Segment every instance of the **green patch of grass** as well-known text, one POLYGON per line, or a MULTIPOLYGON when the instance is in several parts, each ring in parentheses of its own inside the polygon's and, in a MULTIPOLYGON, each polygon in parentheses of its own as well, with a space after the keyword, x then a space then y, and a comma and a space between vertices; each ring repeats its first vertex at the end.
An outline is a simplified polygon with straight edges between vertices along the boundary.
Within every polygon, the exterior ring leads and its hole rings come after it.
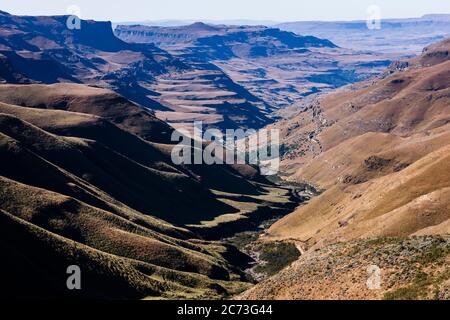
POLYGON ((258 239, 259 235, 259 233, 255 232, 243 232, 237 234, 233 237, 228 240, 229 243, 233 245, 239 249, 243 249, 248 245, 253 242, 254 242, 258 239))
POLYGON ((384 300, 416 300, 418 297, 419 293, 416 286, 409 286, 397 289, 396 290, 385 293, 383 297, 384 300))
POLYGON ((376 238, 368 240, 367 243, 369 245, 375 246, 379 246, 381 245, 395 243, 401 241, 397 238, 385 237, 379 237, 381 238, 376 238))
POLYGON ((260 265, 255 268, 255 272, 272 275, 280 271, 290 264, 295 261, 299 258, 300 254, 295 245, 291 243, 279 242, 275 242, 271 243, 263 243, 259 244, 260 248, 260 259, 266 263, 260 265))
POLYGON ((415 300, 428 294, 428 287, 434 283, 434 279, 430 276, 423 272, 419 272, 416 276, 412 284, 406 287, 404 287, 385 293, 384 298, 386 300, 415 300))
POLYGON ((439 293, 439 286, 444 282, 450 279, 450 270, 446 269, 445 271, 440 274, 436 276, 432 276, 421 271, 417 273, 415 278, 412 284, 408 286, 404 287, 385 293, 384 298, 386 300, 414 300, 422 298, 428 296, 430 292, 433 292, 433 297, 437 297, 439 293), (434 291, 430 291, 433 287, 434 291))
POLYGON ((437 242, 433 243, 430 249, 417 258, 417 262, 423 265, 427 265, 433 263, 440 263, 444 261, 446 256, 450 254, 450 245, 448 245, 444 246, 437 242))

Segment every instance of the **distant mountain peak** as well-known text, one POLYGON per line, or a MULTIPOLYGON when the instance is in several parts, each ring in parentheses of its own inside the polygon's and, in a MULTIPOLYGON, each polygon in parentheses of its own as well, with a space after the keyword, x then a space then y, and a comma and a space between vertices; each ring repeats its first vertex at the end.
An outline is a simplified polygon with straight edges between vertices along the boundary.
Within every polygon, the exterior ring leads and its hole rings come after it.
POLYGON ((186 27, 187 28, 191 30, 195 30, 199 31, 201 30, 210 31, 217 30, 217 28, 211 25, 209 25, 203 22, 196 22, 191 24, 186 27))

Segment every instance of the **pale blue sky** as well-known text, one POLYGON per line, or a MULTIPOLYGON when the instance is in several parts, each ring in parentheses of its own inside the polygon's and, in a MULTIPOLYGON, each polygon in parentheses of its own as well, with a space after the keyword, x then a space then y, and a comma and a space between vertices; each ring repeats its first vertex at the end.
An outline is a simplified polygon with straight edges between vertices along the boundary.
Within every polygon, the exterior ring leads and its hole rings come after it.
POLYGON ((82 18, 87 18, 99 20, 126 21, 156 20, 163 19, 208 20, 219 20, 242 19, 286 21, 307 20, 345 20, 366 19, 366 8, 371 5, 378 5, 382 11, 382 18, 395 18, 416 17, 429 13, 450 13, 450 0, 222 0, 125 0, 119 1, 111 0, 0 0, 0 9, 14 14, 35 15, 45 15, 66 14, 67 8, 71 5, 80 6, 82 18))

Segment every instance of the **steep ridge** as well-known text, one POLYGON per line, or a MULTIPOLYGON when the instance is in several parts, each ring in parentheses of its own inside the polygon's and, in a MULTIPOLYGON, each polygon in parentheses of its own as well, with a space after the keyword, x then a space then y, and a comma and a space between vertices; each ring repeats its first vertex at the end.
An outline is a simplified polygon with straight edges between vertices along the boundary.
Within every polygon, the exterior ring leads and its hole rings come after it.
POLYGON ((315 118, 319 114, 323 118, 321 122, 306 122, 313 117, 302 116, 311 112, 310 107, 285 123, 278 124, 281 128, 298 120, 303 122, 297 128, 283 132, 289 145, 286 149, 303 156, 298 157, 285 155, 284 165, 294 173, 290 179, 308 181, 327 191, 293 214, 275 224, 268 233, 274 236, 292 237, 315 242, 323 240, 330 241, 368 236, 389 236, 448 232, 448 210, 445 195, 450 180, 445 169, 449 153, 450 93, 450 61, 448 57, 449 40, 424 49, 423 55, 402 64, 403 69, 394 64, 384 78, 374 83, 360 84, 361 88, 328 95, 314 104, 315 118), (428 199, 443 199, 429 206, 428 199), (422 214, 421 209, 427 206, 427 214, 422 214))
MULTIPOLYGON (((260 26, 240 26, 210 25, 202 23, 196 23, 182 27, 157 27, 134 25, 118 25, 114 31, 118 37, 128 42, 139 43, 154 43, 184 61, 215 65, 225 72, 231 79, 245 88, 270 106, 272 111, 289 105, 309 94, 331 89, 366 78, 379 72, 388 64, 390 57, 381 54, 377 55, 369 52, 357 52, 339 48, 329 40, 308 36, 301 36, 275 28, 260 26)), ((183 95, 175 88, 168 87, 178 96, 182 99, 183 95)), ((161 88, 154 89, 162 94, 164 98, 167 85, 161 93, 161 88)))
POLYGON ((448 274, 450 221, 450 62, 448 55, 450 41, 445 41, 425 48, 421 56, 410 60, 394 63, 380 79, 359 84, 319 98, 310 99, 290 112, 295 115, 275 125, 281 129, 285 141, 283 166, 287 180, 312 184, 322 190, 321 194, 272 225, 262 237, 263 241, 287 241, 295 244, 304 254, 288 268, 244 293, 241 298, 250 299, 449 299, 448 274), (374 266, 382 273, 381 287, 371 291, 367 283, 374 266))
MULTIPOLYGON (((98 141, 146 166, 159 166, 166 167, 169 172, 175 170, 170 155, 173 146, 179 141, 172 141, 171 136, 174 129, 139 106, 108 90, 72 84, 56 84, 54 85, 0 85, 0 101, 40 109, 54 109, 72 111, 79 114, 71 113, 71 117, 66 117, 64 112, 50 112, 50 120, 42 110, 32 110, 16 108, 9 109, 6 113, 10 112, 45 129, 59 134, 77 136, 98 141), (128 133, 133 133, 148 142, 147 144, 128 133), (101 120, 91 116, 82 116, 78 113, 100 116, 101 120), (118 130, 110 121, 122 129, 118 130)), ((191 177, 211 187, 224 191, 235 191, 253 194, 257 194, 259 190, 247 182, 246 178, 268 182, 260 176, 256 168, 246 165, 225 165, 207 166, 185 165, 177 168, 191 177)))
MULTIPOLYGON (((41 280, 48 281, 47 289, 39 292, 40 297, 76 295, 67 291, 65 285, 65 269, 72 264, 79 265, 86 275, 82 297, 123 298, 142 298, 148 296, 171 298, 216 298, 228 296, 249 287, 239 268, 250 260, 231 246, 218 242, 207 242, 189 230, 189 226, 216 219, 223 214, 238 214, 241 210, 239 200, 229 202, 229 198, 245 196, 247 205, 271 206, 270 199, 263 202, 257 198, 267 196, 277 202, 265 186, 255 181, 264 181, 255 169, 246 165, 209 167, 205 165, 178 166, 171 163, 170 152, 174 144, 169 137, 173 129, 143 109, 111 91, 74 84, 56 84, 52 85, 0 85, 0 100, 10 103, 0 102, 0 202, 2 225, 0 246, 9 263, 2 265, 2 274, 11 275, 11 270, 28 270, 27 275, 17 271, 5 282, 9 296, 21 296, 31 283, 39 285, 41 280)), ((30 289, 25 296, 35 297, 38 293, 30 289)))
MULTIPOLYGON (((119 177, 115 172, 104 173, 109 169, 96 167, 95 158, 83 159, 83 153, 96 153, 95 146, 90 146, 88 141, 72 138, 58 138, 14 117, 1 115, 1 156, 2 160, 1 179, 1 199, 2 217, 7 220, 1 227, 8 228, 18 224, 27 228, 19 233, 2 232, 2 246, 16 255, 27 257, 27 262, 37 265, 28 272, 35 275, 43 271, 49 277, 51 294, 59 294, 58 290, 51 291, 52 286, 63 287, 64 282, 55 282, 64 271, 63 267, 55 276, 47 274, 47 267, 56 263, 53 270, 64 260, 79 265, 95 274, 105 268, 105 263, 130 259, 141 262, 122 267, 122 271, 111 269, 105 277, 110 284, 103 288, 98 287, 101 277, 86 278, 88 291, 83 294, 88 297, 101 290, 106 297, 132 298, 137 296, 170 294, 171 289, 158 286, 150 287, 155 270, 162 267, 175 278, 179 276, 181 280, 174 280, 179 286, 183 277, 204 281, 207 289, 208 278, 230 280, 230 265, 207 250, 206 246, 185 240, 194 236, 185 229, 181 229, 130 208, 112 197, 112 189, 119 190, 124 202, 131 203, 127 198, 126 183, 117 186, 112 177, 119 177), (123 292, 108 292, 107 288, 125 279, 121 272, 128 272, 127 277, 137 273, 140 280, 121 283, 129 288, 123 292), (74 174, 69 162, 78 160, 77 167, 84 171, 90 167, 97 169, 90 178, 88 171, 79 177, 74 174), (103 263, 92 257, 83 257, 94 249, 101 250, 96 254, 102 256, 103 263), (38 246, 42 256, 31 254, 22 245, 32 248, 38 246), (99 189, 102 178, 109 184, 109 193, 99 189), (78 254, 70 259, 72 248, 76 248, 78 254), (52 163, 52 154, 58 154, 58 160, 52 163), (207 277, 202 280, 196 275, 203 275, 207 277), (36 242, 36 237, 47 244, 36 242), (64 152, 69 158, 60 157, 64 152), (176 272, 188 272, 185 276, 176 272), (52 149, 44 149, 50 144, 52 149), (24 239, 19 237, 25 233, 24 239)), ((22 273, 14 273, 8 284, 21 283, 22 273)), ((8 292, 12 297, 26 288, 12 286, 8 292)), ((8 266, 27 267, 19 260, 9 260, 8 266)), ((10 275, 12 270, 6 267, 5 272, 10 275)), ((180 295, 190 291, 186 289, 180 295)), ((202 285, 198 284, 201 293, 202 285)))
MULTIPOLYGON (((152 110, 167 111, 183 107, 182 101, 169 101, 166 106, 158 102, 160 93, 154 91, 153 86, 158 84, 160 75, 166 81, 174 81, 190 75, 208 81, 213 89, 207 89, 207 98, 201 89, 197 98, 202 109, 198 114, 202 115, 207 125, 222 128, 228 127, 259 128, 271 122, 262 110, 267 107, 257 98, 235 83, 216 68, 206 71, 203 66, 181 61, 152 44, 133 44, 122 41, 113 34, 111 23, 86 20, 81 20, 80 29, 69 30, 66 24, 68 16, 33 17, 29 16, 16 16, 1 12, 0 17, 0 81, 10 83, 42 83, 49 84, 61 82, 81 83, 113 90, 130 100, 152 110)), ((186 125, 191 123, 197 118, 189 116, 187 110, 185 119, 186 125)), ((169 118, 162 114, 163 120, 169 118)))

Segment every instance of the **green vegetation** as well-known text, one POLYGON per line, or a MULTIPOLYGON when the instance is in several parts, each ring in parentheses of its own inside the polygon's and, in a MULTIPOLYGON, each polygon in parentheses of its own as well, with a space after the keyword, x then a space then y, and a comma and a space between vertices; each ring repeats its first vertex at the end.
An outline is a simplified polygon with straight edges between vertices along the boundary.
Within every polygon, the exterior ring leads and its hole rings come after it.
POLYGON ((439 245, 439 242, 434 242, 430 250, 424 253, 419 257, 418 256, 417 262, 423 265, 426 265, 432 263, 439 263, 443 262, 446 256, 450 254, 450 245, 448 244, 445 246, 439 245))
POLYGON ((254 242, 258 239, 259 235, 258 233, 254 232, 243 232, 238 234, 232 238, 230 238, 228 242, 233 245, 235 246, 239 249, 243 249, 248 245, 253 242, 254 242))
POLYGON ((257 266, 254 270, 255 272, 269 275, 273 275, 286 267, 299 258, 300 253, 297 249, 294 244, 290 243, 282 242, 271 242, 269 243, 260 243, 256 244, 254 249, 260 252, 260 259, 265 262, 257 266))
POLYGON ((375 246, 380 246, 385 244, 389 244, 396 243, 401 241, 402 240, 398 238, 388 237, 379 237, 381 238, 376 238, 368 240, 367 243, 368 245, 375 246))
POLYGON ((445 240, 441 238, 433 239, 433 242, 429 248, 429 249, 411 261, 417 269, 415 277, 410 285, 393 290, 386 293, 383 298, 387 300, 412 300, 430 297, 438 298, 439 288, 441 284, 450 279, 450 271, 448 268, 443 271, 434 274, 430 273, 429 268, 439 266, 446 260, 446 258, 450 253, 450 244, 445 244, 445 240))
POLYGON ((412 284, 406 287, 404 287, 388 292, 384 295, 384 299, 389 300, 415 300, 428 294, 428 288, 433 282, 433 278, 425 273, 423 272, 418 272, 412 284))

